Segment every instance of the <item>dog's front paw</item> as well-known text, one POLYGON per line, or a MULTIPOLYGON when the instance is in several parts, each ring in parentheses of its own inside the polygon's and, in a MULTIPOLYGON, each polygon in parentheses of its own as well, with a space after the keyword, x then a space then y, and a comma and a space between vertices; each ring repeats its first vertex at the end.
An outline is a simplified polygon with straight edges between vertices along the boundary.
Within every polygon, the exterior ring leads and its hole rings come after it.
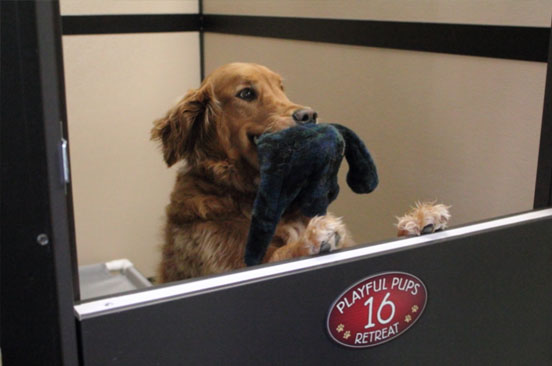
POLYGON ((340 218, 337 218, 330 215, 315 217, 310 221, 302 238, 301 246, 304 252, 303 255, 310 255, 328 252, 341 248, 343 246, 345 237, 347 234, 343 223, 340 218))
POLYGON ((449 220, 451 216, 449 212, 450 207, 443 204, 429 203, 422 203, 418 202, 408 213, 401 217, 397 217, 398 221, 396 225, 398 230, 398 236, 415 236, 427 234, 443 230, 447 227, 449 220))
POLYGON ((271 262, 292 258, 308 256, 332 251, 344 247, 348 247, 355 244, 341 220, 330 214, 323 216, 318 216, 311 219, 308 224, 298 236, 293 236, 292 240, 285 245, 278 248, 269 256, 268 261, 271 262))

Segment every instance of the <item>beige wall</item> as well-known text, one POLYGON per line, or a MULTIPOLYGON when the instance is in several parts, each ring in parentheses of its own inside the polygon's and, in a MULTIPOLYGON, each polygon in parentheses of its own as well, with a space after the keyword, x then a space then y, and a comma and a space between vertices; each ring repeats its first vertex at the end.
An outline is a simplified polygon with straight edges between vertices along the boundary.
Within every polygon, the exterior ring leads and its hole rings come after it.
MULTIPOLYGON (((206 71, 230 61, 251 61, 264 64, 285 75, 288 93, 294 101, 316 107, 323 121, 334 121, 349 125, 363 137, 376 159, 382 183, 375 193, 362 197, 352 194, 342 179, 342 193, 331 209, 344 217, 359 241, 372 241, 393 236, 393 219, 418 199, 439 199, 453 205, 454 224, 531 209, 544 87, 545 64, 535 63, 238 36, 207 34, 205 38, 206 71)), ((178 96, 199 84, 199 38, 197 33, 159 33, 85 36, 65 36, 63 40, 78 256, 80 264, 95 263, 123 257, 130 258, 145 275, 153 275, 158 259, 164 210, 175 174, 174 170, 165 168, 158 150, 148 139, 151 122, 162 115, 178 96)), ((361 2, 350 0, 234 1, 204 0, 204 6, 207 13, 325 17, 390 20, 549 26, 552 3, 546 1, 490 1, 381 1, 361 2)), ((62 0, 61 5, 63 15, 162 13, 197 13, 197 1, 95 0, 62 0)))
MULTIPOLYGON (((347 166, 342 167, 341 194, 330 210, 344 218, 358 242, 370 242, 395 236, 394 220, 418 200, 438 200, 452 205, 453 225, 532 209, 546 70, 546 64, 475 57, 229 35, 207 33, 205 37, 205 59, 207 72, 224 63, 236 61, 257 62, 268 66, 284 76, 287 91, 292 100, 316 108, 322 121, 346 124, 360 134, 375 157, 381 180, 380 186, 372 195, 360 196, 352 193, 344 181, 347 166)), ((427 1, 423 2, 395 1, 358 2, 354 1, 257 1, 255 7, 250 7, 251 1, 233 1, 231 7, 224 1, 204 0, 206 13, 284 16, 305 16, 368 19, 549 26, 552 3, 545 1, 516 2, 512 1, 494 1, 482 3, 478 1, 427 1)))
POLYGON ((402 21, 483 24, 531 26, 549 27, 552 13, 552 2, 548 0, 406 0, 372 0, 368 1, 350 0, 260 0, 204 0, 204 13, 211 14, 227 14, 305 17, 402 21))
POLYGON ((119 258, 128 258, 147 276, 153 275, 160 256, 158 248, 162 241, 161 229, 164 211, 174 179, 175 171, 164 166, 160 150, 148 139, 153 120, 160 117, 186 90, 199 84, 199 37, 196 33, 163 33, 79 36, 64 36, 63 41, 67 101, 77 246, 79 264, 97 263, 119 258))
POLYGON ((88 15, 93 14, 97 15, 118 14, 159 14, 182 13, 198 13, 198 0, 60 0, 60 8, 62 15, 88 15))

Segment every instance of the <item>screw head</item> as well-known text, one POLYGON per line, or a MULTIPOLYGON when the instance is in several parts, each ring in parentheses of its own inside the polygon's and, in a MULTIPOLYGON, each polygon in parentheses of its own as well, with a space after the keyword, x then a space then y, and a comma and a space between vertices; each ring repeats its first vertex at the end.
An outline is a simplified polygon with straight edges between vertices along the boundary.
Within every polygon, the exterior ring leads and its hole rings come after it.
POLYGON ((42 246, 49 244, 49 239, 47 235, 45 234, 39 234, 36 239, 38 244, 42 246))

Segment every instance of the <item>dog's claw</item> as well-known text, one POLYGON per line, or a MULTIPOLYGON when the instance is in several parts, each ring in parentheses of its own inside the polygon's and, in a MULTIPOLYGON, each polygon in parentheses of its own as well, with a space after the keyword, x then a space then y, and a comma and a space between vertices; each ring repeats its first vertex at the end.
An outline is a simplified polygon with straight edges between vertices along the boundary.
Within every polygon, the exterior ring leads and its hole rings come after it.
POLYGON ((335 242, 335 246, 337 249, 339 242, 340 244, 341 239, 341 235, 337 232, 335 232, 335 237, 334 235, 335 242))
POLYGON ((421 232, 421 235, 432 233, 434 232, 434 226, 433 224, 429 224, 424 227, 421 232))
POLYGON ((333 249, 331 248, 337 249, 339 243, 341 239, 341 235, 337 232, 335 232, 333 238, 330 239, 330 241, 325 241, 321 243, 319 253, 325 253, 329 252, 333 249), (334 243, 333 245, 329 242, 333 239, 334 243))
POLYGON ((322 243, 321 242, 320 249, 319 253, 325 253, 330 252, 331 248, 331 244, 327 241, 322 243))

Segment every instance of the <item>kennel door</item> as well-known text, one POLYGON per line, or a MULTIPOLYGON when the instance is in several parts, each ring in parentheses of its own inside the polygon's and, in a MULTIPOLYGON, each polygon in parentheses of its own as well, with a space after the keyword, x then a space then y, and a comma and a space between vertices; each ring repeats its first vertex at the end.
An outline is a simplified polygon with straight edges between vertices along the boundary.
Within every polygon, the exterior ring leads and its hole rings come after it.
MULTIPOLYGON (((341 365, 551 365, 552 359, 552 208, 466 226, 426 236, 392 241, 274 265, 266 265, 225 275, 190 281, 76 305, 84 365, 341 365), (401 273, 424 282, 427 293, 425 311, 420 303, 415 309, 424 313, 411 315, 417 320, 408 330, 386 342, 370 347, 354 348, 335 341, 327 327, 329 310, 351 286, 371 276, 401 273)), ((391 297, 377 303, 357 294, 363 306, 355 315, 368 331, 372 322, 389 322, 391 309, 399 314, 402 304, 391 297)), ((370 337, 353 333, 348 334, 360 344, 370 337)), ((335 334, 344 336, 351 324, 347 323, 335 334)), ((346 309, 355 299, 353 294, 341 308, 346 309)), ((386 337, 395 331, 388 329, 386 337)))

